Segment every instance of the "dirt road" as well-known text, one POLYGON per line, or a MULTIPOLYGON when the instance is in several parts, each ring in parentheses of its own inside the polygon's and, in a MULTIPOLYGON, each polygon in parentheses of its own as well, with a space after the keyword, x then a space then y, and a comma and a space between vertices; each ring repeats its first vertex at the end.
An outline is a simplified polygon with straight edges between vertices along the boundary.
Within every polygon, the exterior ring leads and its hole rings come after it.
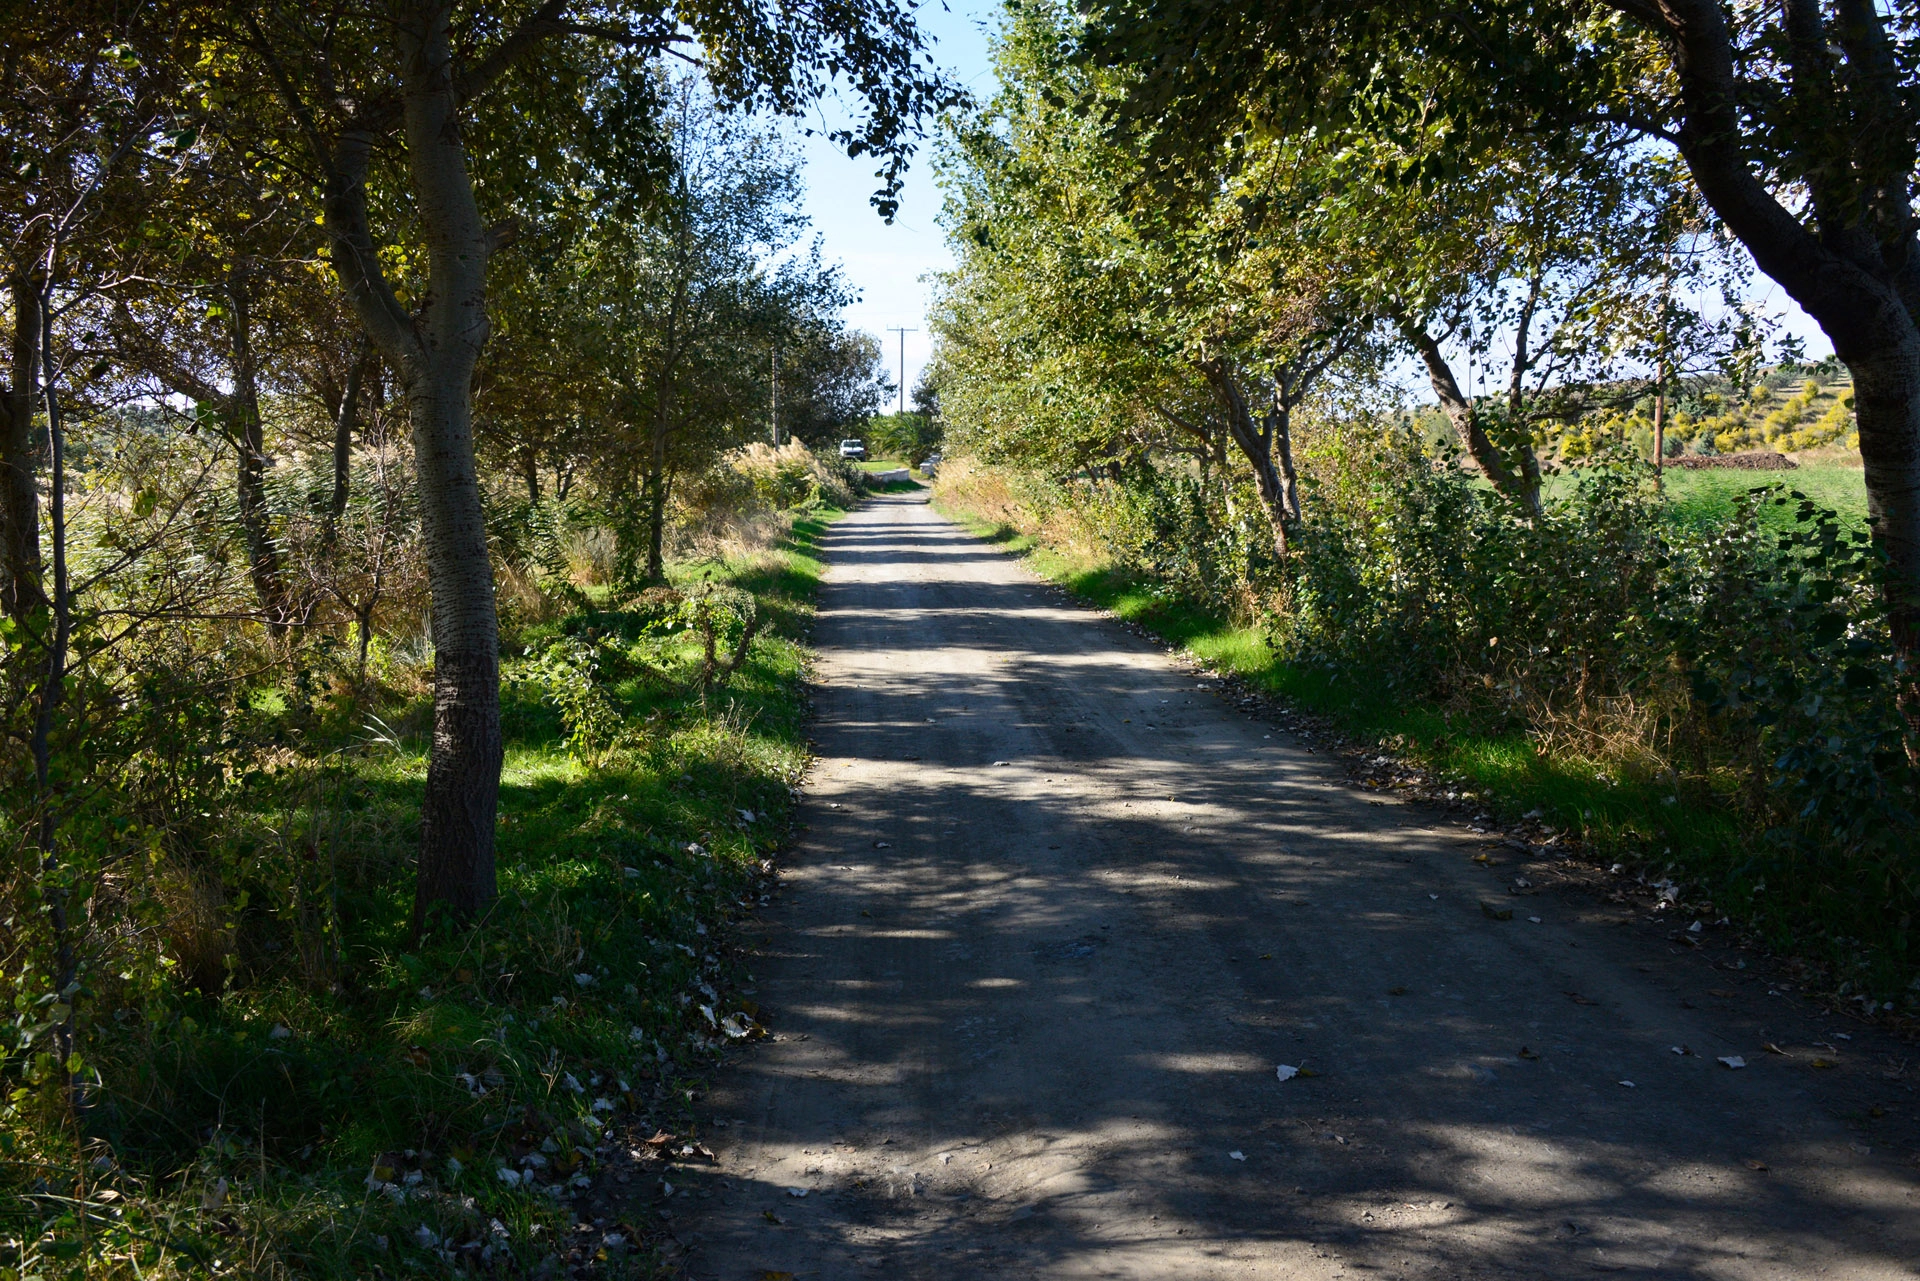
POLYGON ((1507 895, 1527 863, 1474 863, 1487 840, 1424 809, 1355 791, 1326 758, 1229 706, 1163 652, 1080 607, 933 513, 918 494, 879 499, 833 529, 819 625, 818 758, 783 893, 764 919, 756 991, 773 1038, 741 1050, 700 1105, 718 1165, 674 1170, 666 1212, 695 1278, 1086 1278, 1559 1277, 1611 1272, 1650 1277, 1920 1276, 1912 1081, 1898 1044, 1798 1003, 1724 946, 1686 949, 1621 924, 1625 910, 1577 894, 1507 895))

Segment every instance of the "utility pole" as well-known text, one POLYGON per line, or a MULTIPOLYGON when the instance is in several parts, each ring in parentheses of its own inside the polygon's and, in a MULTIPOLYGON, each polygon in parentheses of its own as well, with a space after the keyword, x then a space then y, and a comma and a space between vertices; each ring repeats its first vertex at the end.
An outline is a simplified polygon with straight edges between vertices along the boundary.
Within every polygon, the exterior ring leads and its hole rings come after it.
POLYGON ((900 334, 900 412, 904 415, 905 407, 905 396, 906 390, 904 372, 904 339, 906 334, 916 332, 918 329, 895 327, 888 331, 900 334))
POLYGON ((1671 377, 1669 365, 1671 306, 1671 294, 1673 279, 1671 248, 1663 256, 1663 286, 1661 298, 1661 321, 1660 348, 1656 369, 1656 391, 1653 410, 1653 460, 1656 471, 1656 488, 1663 488, 1665 464, 1665 437, 1667 413, 1667 387, 1671 377))
POLYGON ((780 445, 779 408, 779 351, 777 341, 771 345, 771 363, 770 368, 771 396, 770 419, 771 444, 777 449, 780 445))

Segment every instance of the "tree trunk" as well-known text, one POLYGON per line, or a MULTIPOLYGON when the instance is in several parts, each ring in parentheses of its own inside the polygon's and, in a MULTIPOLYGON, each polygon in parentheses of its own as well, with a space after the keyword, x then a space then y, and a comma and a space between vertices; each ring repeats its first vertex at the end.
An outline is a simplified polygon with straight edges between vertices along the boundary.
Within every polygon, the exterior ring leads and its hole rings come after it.
POLYGON ((1420 326, 1403 318, 1399 322, 1402 332, 1420 355, 1427 369, 1434 392, 1474 460, 1497 491, 1520 503, 1531 517, 1542 515, 1541 478, 1537 459, 1530 445, 1521 445, 1518 474, 1509 465, 1485 431, 1475 407, 1461 389, 1435 339, 1420 326))
POLYGON ((663 463, 649 466, 645 479, 648 531, 647 576, 650 581, 661 582, 664 578, 663 546, 668 484, 663 463))
POLYGON ((270 630, 279 632, 289 623, 284 570, 270 527, 264 485, 266 459, 258 387, 258 367, 251 341, 251 295, 245 262, 235 264, 226 289, 234 387, 225 399, 229 432, 238 456, 236 493, 239 516, 248 551, 250 576, 270 630))
POLYGON ((1920 331, 1905 315, 1906 325, 1890 324, 1888 340, 1878 351, 1839 351, 1853 375, 1855 408, 1869 509, 1875 540, 1889 560, 1888 608, 1894 646, 1909 664, 1901 705, 1909 724, 1920 729, 1920 625, 1920 331))
POLYGON ((352 447, 357 434, 367 368, 372 359, 371 347, 363 336, 358 344, 355 356, 349 367, 341 402, 335 416, 332 454, 333 474, 324 544, 331 547, 337 535, 338 523, 345 513, 350 495, 352 447))
POLYGON ((40 317, 40 292, 34 281, 22 272, 8 281, 15 318, 8 386, 0 403, 0 608, 17 621, 48 604, 43 582, 33 426, 40 317))
POLYGON ((55 802, 55 745, 53 739, 55 714, 63 696, 71 628, 71 598, 66 551, 64 434, 53 342, 53 281, 58 241, 48 254, 46 277, 34 313, 39 323, 40 390, 46 420, 50 469, 49 514, 53 572, 52 625, 46 648, 46 663, 36 701, 36 713, 30 739, 40 814, 38 840, 48 919, 56 954, 55 988, 70 1011, 53 1033, 54 1054, 72 1107, 74 1078, 66 1065, 73 1041, 73 1008, 78 1004, 77 959, 68 928, 67 891, 53 879, 59 867, 59 808, 55 802))
POLYGON ((1656 472, 1656 483, 1663 478, 1665 450, 1665 419, 1666 399, 1663 373, 1662 380, 1662 390, 1656 393, 1654 407, 1653 430, 1653 460, 1656 472))
MULTIPOLYGON (((433 741, 422 814, 421 847, 414 918, 415 930, 427 928, 429 912, 438 904, 465 921, 491 901, 495 893, 494 830, 503 746, 500 724, 497 621, 492 572, 471 437, 469 385, 473 362, 455 358, 432 361, 408 390, 432 598, 432 630, 435 652, 433 741)), ((454 343, 440 351, 460 352, 466 345, 454 343)))
POLYGON ((542 498, 538 468, 538 456, 533 446, 529 445, 520 450, 520 458, 523 480, 525 484, 530 505, 537 506, 542 498))
POLYGON ((437 910, 460 922, 476 916, 496 895, 494 841, 502 747, 498 676, 498 637, 493 580, 471 430, 471 378, 488 334, 484 272, 495 241, 481 220, 465 158, 454 75, 449 4, 418 0, 399 9, 394 27, 400 63, 405 160, 427 251, 427 277, 417 312, 404 305, 383 273, 369 218, 365 175, 380 133, 370 126, 349 122, 329 148, 315 143, 328 174, 324 216, 334 269, 366 332, 398 377, 406 397, 413 439, 432 604, 431 627, 435 653, 433 742, 425 791, 413 923, 416 934, 430 927, 437 910))
POLYGON ((1291 451, 1291 408, 1277 400, 1269 409, 1266 433, 1273 442, 1273 453, 1278 463, 1285 505, 1291 519, 1296 522, 1302 517, 1302 510, 1299 498, 1298 479, 1291 451))
POLYGON ((1263 430, 1253 417, 1245 397, 1233 373, 1222 360, 1212 359, 1202 363, 1201 368, 1225 409, 1229 433, 1252 470, 1257 493, 1269 519, 1276 556, 1284 559, 1289 553, 1289 527, 1292 517, 1288 484, 1275 464, 1270 430, 1263 430))
POLYGON ((648 555, 647 576, 650 581, 664 580, 663 547, 668 485, 667 474, 667 451, 672 400, 671 378, 663 373, 663 382, 657 396, 655 417, 650 437, 650 451, 646 475, 648 514, 648 555))
POLYGON ((448 8, 434 3, 416 9, 421 28, 402 37, 406 91, 405 130, 409 168, 425 227, 430 262, 423 342, 407 386, 431 585, 435 675, 433 751, 426 784, 414 922, 416 930, 427 928, 429 911, 440 905, 464 921, 486 906, 496 894, 494 843, 499 777, 503 756, 499 700, 497 612, 471 426, 471 383, 486 337, 485 268, 492 241, 478 213, 459 128, 448 8))

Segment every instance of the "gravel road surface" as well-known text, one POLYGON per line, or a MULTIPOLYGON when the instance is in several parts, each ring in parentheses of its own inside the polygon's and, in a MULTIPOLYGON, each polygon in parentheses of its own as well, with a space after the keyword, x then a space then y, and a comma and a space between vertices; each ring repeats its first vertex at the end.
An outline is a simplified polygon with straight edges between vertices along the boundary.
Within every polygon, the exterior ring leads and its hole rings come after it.
POLYGON ((646 1212, 669 1215, 690 1278, 1135 1278, 1528 1277, 1875 1278, 1920 1276, 1914 1076, 1899 1042, 1773 988, 1765 961, 1716 944, 1687 949, 1635 926, 1634 911, 1577 892, 1509 893, 1534 864, 1488 840, 1435 811, 1354 789, 1327 755, 1236 709, 1167 652, 1071 601, 910 494, 881 497, 833 527, 818 624, 817 759, 779 897, 756 927, 755 987, 771 1037, 736 1053, 698 1108, 716 1164, 673 1168, 674 1194, 649 1189, 646 1212))

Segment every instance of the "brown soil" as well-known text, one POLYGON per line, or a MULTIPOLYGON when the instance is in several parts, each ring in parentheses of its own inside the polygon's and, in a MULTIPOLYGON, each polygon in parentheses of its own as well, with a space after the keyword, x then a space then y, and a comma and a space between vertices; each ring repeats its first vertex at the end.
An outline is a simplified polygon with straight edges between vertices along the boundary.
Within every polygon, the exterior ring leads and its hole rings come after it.
POLYGON ((1784 454, 1773 451, 1752 451, 1723 455, 1692 455, 1671 459, 1666 463, 1667 467, 1691 470, 1718 469, 1764 471, 1780 471, 1797 469, 1798 464, 1784 454))

